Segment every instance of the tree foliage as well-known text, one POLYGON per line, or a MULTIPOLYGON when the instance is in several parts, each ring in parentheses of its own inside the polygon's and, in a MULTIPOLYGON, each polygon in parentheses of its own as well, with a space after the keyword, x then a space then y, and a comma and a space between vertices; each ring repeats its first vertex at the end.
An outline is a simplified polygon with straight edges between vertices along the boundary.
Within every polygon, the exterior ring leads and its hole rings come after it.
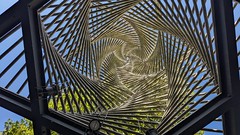
POLYGON ((33 126, 31 121, 25 118, 24 118, 19 121, 14 121, 10 119, 7 120, 7 122, 5 122, 4 128, 5 128, 3 132, 3 135, 33 135, 33 126))
MULTIPOLYGON (((14 121, 10 119, 9 118, 7 122, 5 122, 4 128, 5 128, 3 132, 3 135, 33 135, 34 133, 33 129, 33 125, 32 121, 29 120, 25 118, 24 118, 19 121, 14 121)), ((51 135, 59 135, 56 132, 52 131, 51 130, 51 135)))
MULTIPOLYGON (((24 118, 19 121, 14 121, 10 119, 9 119, 5 122, 4 127, 3 135, 33 135, 34 133, 33 129, 33 125, 32 121, 29 120, 25 118, 24 118)), ((52 131, 51 130, 51 134, 54 135, 59 135, 56 132, 52 131)), ((50 102, 49 105, 50 108, 53 108, 53 103, 50 102)))

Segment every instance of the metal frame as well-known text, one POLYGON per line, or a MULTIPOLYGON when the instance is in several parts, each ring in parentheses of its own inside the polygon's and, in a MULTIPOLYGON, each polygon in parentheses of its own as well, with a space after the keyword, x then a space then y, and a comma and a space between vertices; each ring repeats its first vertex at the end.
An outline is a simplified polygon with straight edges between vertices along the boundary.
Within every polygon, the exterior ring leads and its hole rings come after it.
POLYGON ((9 9, 3 13, 0 17, 1 20, 0 25, 1 37, 3 37, 10 29, 14 28, 17 24, 21 23, 23 28, 23 33, 25 49, 27 67, 28 71, 27 70, 29 84, 30 98, 30 102, 11 92, 1 88, 0 95, 1 106, 33 121, 34 134, 39 135, 49 135, 50 133, 49 128, 63 134, 73 134, 71 135, 83 134, 86 127, 82 127, 69 120, 50 113, 48 110, 47 101, 45 100, 35 100, 39 98, 36 89, 37 87, 41 87, 45 85, 43 66, 43 62, 42 58, 40 37, 38 29, 38 17, 37 10, 44 4, 49 0, 36 0, 32 2, 31 0, 20 0, 9 9))
MULTIPOLYGON (((30 100, 23 97, 4 88, 0 87, 0 106, 33 121, 34 134, 39 135, 50 135, 50 130, 54 130, 61 134, 69 134, 73 135, 84 134, 88 129, 87 123, 93 119, 98 119, 103 122, 103 129, 105 132, 100 131, 98 134, 111 133, 119 134, 117 130, 127 133, 139 134, 130 128, 139 128, 128 123, 135 123, 139 123, 139 120, 121 118, 123 117, 143 117, 142 121, 152 125, 158 125, 158 129, 159 134, 173 135, 191 135, 197 132, 223 114, 224 135, 240 135, 240 110, 239 106, 240 102, 240 85, 238 65, 238 54, 237 50, 232 0, 211 0, 215 43, 216 44, 217 68, 213 66, 214 61, 210 58, 216 54, 204 52, 204 47, 199 49, 208 64, 201 63, 198 55, 179 39, 167 33, 161 32, 158 33, 141 25, 161 28, 159 29, 178 33, 183 38, 192 36, 179 33, 183 28, 185 32, 194 33, 188 26, 191 22, 184 23, 180 26, 175 22, 173 18, 177 18, 175 12, 180 13, 180 9, 183 10, 182 4, 178 7, 179 11, 173 11, 178 6, 174 4, 171 10, 169 5, 164 6, 156 0, 149 0, 156 9, 149 17, 151 6, 147 1, 135 1, 108 3, 102 4, 97 0, 92 0, 93 6, 90 2, 74 1, 57 5, 51 5, 48 0, 20 0, 0 16, 0 39, 1 42, 5 37, 10 35, 12 29, 16 28, 21 24, 23 34, 24 50, 28 80, 30 100), (154 61, 149 69, 160 71, 152 77, 139 79, 132 87, 131 83, 141 76, 135 75, 127 76, 128 70, 120 68, 113 72, 107 72, 115 67, 116 63, 120 65, 124 62, 114 63, 117 57, 111 52, 118 49, 125 44, 119 40, 103 39, 104 35, 118 29, 131 31, 134 36, 127 39, 137 43, 135 36, 142 34, 139 42, 146 42, 150 47, 146 48, 142 47, 142 56, 135 52, 137 59, 143 59, 149 55, 149 50, 156 40, 161 56, 161 61, 154 61), (185 103, 185 100, 176 100, 183 98, 191 98, 191 92, 178 92, 177 89, 186 89, 178 85, 190 85, 183 79, 177 79, 178 75, 183 78, 187 76, 187 70, 196 71, 196 67, 191 67, 195 61, 204 68, 207 64, 208 68, 205 76, 195 84, 208 80, 210 84, 214 80, 215 86, 209 93, 216 93, 219 87, 221 92, 215 98, 193 113, 189 117, 185 117, 191 110, 185 108, 191 105, 196 105, 199 103, 189 102, 185 103), (175 85, 169 86, 170 91, 167 96, 161 95, 163 100, 170 99, 168 108, 165 104, 159 106, 155 106, 139 112, 139 106, 143 105, 149 100, 138 100, 142 98, 148 98, 148 89, 153 93, 157 91, 152 86, 157 80, 159 84, 155 87, 167 86, 166 76, 171 76, 171 70, 173 73, 180 64, 185 67, 171 78, 167 80, 175 85), (52 85, 54 78, 62 83, 68 80, 67 85, 74 90, 70 91, 65 90, 66 97, 63 102, 62 95, 54 99, 54 109, 49 109, 47 96, 40 100, 36 88, 44 86, 46 82, 52 85), (86 51, 80 51, 75 48, 69 54, 65 55, 66 48, 73 49, 70 45, 70 39, 65 39, 61 44, 57 44, 57 40, 63 35, 71 35, 71 39, 85 45, 80 48, 86 51), (136 94, 128 93, 121 95, 118 89, 124 90, 118 83, 115 87, 114 81, 115 73, 124 79, 121 80, 127 86, 135 89, 131 90, 136 94), (138 113, 147 114, 148 112, 159 113, 168 112, 161 117, 162 121, 159 126, 158 123, 144 120, 150 117, 147 115, 139 115, 138 113), (51 6, 56 9, 65 6, 67 10, 60 13, 51 12, 51 14, 42 16, 39 10, 43 10, 51 6), (58 111, 55 101, 62 100, 61 105, 64 109, 66 103, 70 104, 70 111, 58 111), (45 21, 51 16, 64 15, 66 15, 62 22, 55 19, 50 23, 45 21), (68 61, 64 62, 60 58, 53 50, 53 46, 61 48, 62 44, 65 49, 57 51, 68 61), (107 16, 93 15, 97 10, 101 11, 105 9, 110 13, 107 16), (135 14, 140 14, 148 16, 150 19, 145 22, 135 14), (67 22, 66 27, 60 25, 63 21, 67 21, 76 19, 72 24, 67 22), (84 15, 89 12, 91 15, 89 25, 85 25, 88 20, 84 15), (100 85, 94 81, 96 78, 104 80, 103 85, 100 85), (83 100, 76 89, 83 88, 83 100), (168 57, 176 52, 179 60, 168 57), (103 52, 94 54, 89 53, 94 50, 104 50, 103 52), (82 12, 76 12, 75 8, 79 6, 84 9, 82 12), (87 35, 91 43, 80 39, 87 35), (180 59, 184 59, 191 64, 185 66, 180 59), (60 32, 59 37, 52 38, 55 32, 60 32), (183 108, 179 110, 180 116, 173 111, 178 108, 183 108), (78 17, 74 16, 69 16, 71 12, 77 13, 78 17), (205 79, 209 72, 214 77, 205 79), (66 33, 61 32, 68 27, 71 29, 66 33), (175 31, 171 31, 171 27, 176 27, 180 28, 175 31), (58 25, 52 30, 48 29, 54 24, 58 25), (106 99, 109 95, 118 100, 106 99), (147 33, 151 33, 155 39, 152 40, 147 33), (77 103, 81 102, 85 109, 82 109, 77 103), (137 23, 131 17, 135 17, 141 23, 137 23), (84 75, 79 75, 72 67, 73 67, 84 75), (116 46, 107 47, 108 44, 116 44, 116 46), (175 121, 178 124, 171 128, 171 123, 175 124, 175 121), (112 7, 115 7, 116 12, 111 12, 112 7), (101 24, 101 23, 111 18, 111 21, 101 24), (48 65, 44 67, 44 61, 48 61, 48 65), (50 77, 45 80, 47 71, 50 77), (118 98, 115 94, 122 96, 122 100, 118 98), (87 28, 91 29, 91 33, 87 33, 87 28), (88 11, 88 6, 95 10, 88 11), (74 32, 80 35, 79 37, 74 36, 74 32), (75 103, 77 112, 72 107, 75 103), (154 16, 163 15, 161 19, 154 16), (169 29, 165 28, 161 23, 169 27, 169 29), (81 57, 84 57, 83 61, 81 66, 81 57), (190 63, 190 56, 194 61, 190 63), (129 125, 129 129, 123 128, 129 125), (57 68, 55 73, 52 69, 57 68), (91 64, 93 60, 96 65, 91 64), (173 16, 169 20, 168 16, 173 16), (107 6, 112 5, 111 9, 107 6), (124 19, 117 21, 122 17, 124 19), (105 44, 100 47, 99 44, 105 44), (174 64, 165 64, 170 62, 174 64), (116 28, 112 27, 116 24, 116 28), (91 55, 95 55, 93 59, 91 55), (107 92, 103 91, 107 88, 107 92), (75 93, 79 98, 75 97, 75 93), (66 41, 66 46, 63 45, 66 41), (102 86, 109 86, 109 88, 102 86), (90 107, 85 106, 89 104, 90 107), (187 104, 183 106, 180 104, 187 104)), ((199 24, 202 31, 204 29, 198 11, 198 7, 194 5, 199 22, 192 23, 196 29, 199 24)), ((131 72, 148 74, 150 71, 143 71, 146 67, 140 65, 143 69, 131 69, 131 72)), ((193 38, 199 39, 206 36, 198 33, 193 38)), ((187 13, 185 11, 182 16, 177 16, 182 20, 187 13)), ((202 86, 196 96, 206 87, 202 86)), ((199 41, 192 40, 191 43, 197 44, 199 41)), ((166 94, 167 88, 160 89, 166 94)), ((206 38, 202 44, 207 46, 206 38)), ((135 49, 129 49, 127 55, 135 49)), ((204 13, 205 20, 208 13, 204 13)), ((152 115, 151 118, 157 118, 157 116, 152 115)), ((207 28, 208 33, 212 28, 207 28)), ((122 59, 128 59, 124 55, 122 59)), ((207 9, 202 9, 203 13, 207 9)), ((204 99, 200 101, 205 103, 204 99)), ((144 126, 141 129, 146 130, 144 126)))

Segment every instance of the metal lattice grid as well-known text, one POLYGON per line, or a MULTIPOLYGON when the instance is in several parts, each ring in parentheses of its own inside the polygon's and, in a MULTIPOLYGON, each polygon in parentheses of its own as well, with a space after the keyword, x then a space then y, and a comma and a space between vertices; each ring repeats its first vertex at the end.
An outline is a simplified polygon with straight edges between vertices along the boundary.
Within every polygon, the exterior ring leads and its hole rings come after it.
POLYGON ((234 126, 231 132, 226 125, 229 121, 224 118, 234 116, 227 112, 235 107, 234 114, 239 111, 234 103, 239 102, 236 98, 239 79, 236 75, 240 70, 235 67, 239 59, 239 4, 235 1, 223 1, 219 2, 212 0, 181 1, 173 0, 169 1, 161 0, 109 0, 45 1, 37 0, 33 2, 26 0, 20 0, 2 15, 1 18, 12 15, 19 8, 19 16, 7 19, 1 23, 0 40, 5 49, 1 53, 1 62, 3 66, 1 70, 1 95, 2 106, 27 118, 34 121, 35 134, 49 134, 47 127, 60 133, 83 134, 88 131, 88 125, 91 120, 98 119, 103 124, 98 134, 144 134, 149 128, 156 128, 159 134, 192 134, 200 130, 205 132, 218 133, 236 133, 234 126), (44 94, 40 96, 41 89, 46 93, 43 87, 56 85, 62 90, 55 95, 44 94), (217 128, 211 126, 210 122, 220 125, 224 122, 224 126, 217 128), (9 43, 14 34, 22 30, 22 34, 17 34, 18 38, 15 38, 9 43), (236 48, 228 47, 229 43, 236 44, 236 48), (13 52, 17 56, 13 59, 9 60, 13 52), (49 120, 54 124, 49 126, 49 120), (233 25, 230 20, 235 21, 233 25), (235 26, 236 38, 234 32, 235 26))

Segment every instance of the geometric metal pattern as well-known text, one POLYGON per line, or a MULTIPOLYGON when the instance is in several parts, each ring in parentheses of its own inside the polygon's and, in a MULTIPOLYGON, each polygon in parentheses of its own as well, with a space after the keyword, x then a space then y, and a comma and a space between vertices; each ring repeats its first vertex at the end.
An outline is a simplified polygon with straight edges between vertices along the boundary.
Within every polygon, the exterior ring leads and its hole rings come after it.
POLYGON ((94 119, 98 119, 102 124, 101 128, 97 134, 144 134, 148 129, 156 128, 158 133, 170 135, 175 134, 194 134, 200 130, 206 132, 236 135, 240 134, 240 129, 236 127, 240 125, 239 93, 240 57, 240 5, 238 1, 224 0, 116 0, 60 0, 56 1, 40 0, 20 0, 0 16, 0 41, 2 49, 0 53, 1 62, 0 105, 5 108, 33 121, 35 134, 50 134, 50 130, 54 130, 62 134, 85 134, 89 129, 88 124, 94 119), (55 95, 47 95, 39 96, 40 89, 47 93, 44 87, 55 85, 60 86, 60 91, 55 95), (223 124, 223 128, 216 128, 205 126, 211 122, 223 124))

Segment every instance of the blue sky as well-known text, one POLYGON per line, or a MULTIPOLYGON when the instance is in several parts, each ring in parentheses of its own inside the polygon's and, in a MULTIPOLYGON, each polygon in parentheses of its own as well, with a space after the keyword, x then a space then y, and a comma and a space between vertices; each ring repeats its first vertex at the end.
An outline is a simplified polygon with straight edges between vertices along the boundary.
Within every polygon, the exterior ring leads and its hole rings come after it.
MULTIPOLYGON (((21 116, 20 118, 20 116, 9 111, 1 107, 0 108, 0 131, 3 131, 4 127, 4 122, 6 122, 10 117, 13 120, 18 120, 22 118, 21 116)), ((0 0, 0 14, 1 14, 5 11, 12 5, 18 1, 16 0, 0 0)))

